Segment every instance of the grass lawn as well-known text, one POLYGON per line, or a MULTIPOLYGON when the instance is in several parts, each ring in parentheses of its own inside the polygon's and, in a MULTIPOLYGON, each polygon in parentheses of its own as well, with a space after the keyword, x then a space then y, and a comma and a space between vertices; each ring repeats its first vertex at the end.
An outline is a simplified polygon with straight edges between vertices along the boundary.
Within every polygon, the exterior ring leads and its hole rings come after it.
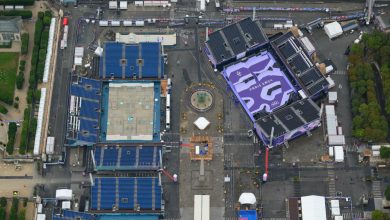
POLYGON ((5 53, 0 53, 0 100, 5 102, 6 103, 11 105, 13 102, 14 96, 15 84, 19 59, 19 53, 7 52, 3 52, 5 53))

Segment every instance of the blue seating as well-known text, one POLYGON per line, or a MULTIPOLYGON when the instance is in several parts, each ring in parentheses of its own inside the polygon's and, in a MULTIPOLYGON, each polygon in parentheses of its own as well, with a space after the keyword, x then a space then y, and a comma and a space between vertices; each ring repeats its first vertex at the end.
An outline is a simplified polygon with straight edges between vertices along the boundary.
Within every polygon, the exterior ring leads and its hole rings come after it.
POLYGON ((136 148, 134 147, 122 147, 121 159, 120 164, 122 166, 134 166, 136 162, 136 148))
POLYGON ((144 165, 149 166, 153 165, 153 157, 154 147, 143 147, 143 148, 139 150, 139 165, 142 166, 144 165))
POLYGON ((106 56, 102 59, 105 59, 106 71, 106 78, 110 78, 112 73, 115 78, 122 78, 122 69, 120 60, 122 59, 122 48, 123 44, 122 43, 118 43, 114 42, 116 43, 106 43, 105 47, 106 53, 105 51, 106 56))
POLYGON ((101 85, 102 85, 101 81, 93 79, 81 77, 80 80, 80 84, 85 86, 88 85, 92 87, 94 89, 99 90, 101 89, 101 85))
POLYGON ((107 177, 104 178, 95 178, 95 185, 91 189, 91 209, 95 210, 99 207, 97 203, 99 180, 101 184, 100 201, 101 202, 100 207, 101 210, 111 210, 112 206, 116 204, 116 180, 118 180, 119 209, 134 209, 134 201, 135 179, 137 179, 137 199, 136 204, 139 204, 141 206, 141 210, 149 209, 153 209, 152 198, 152 183, 154 182, 155 186, 154 190, 155 196, 155 205, 156 210, 161 209, 161 186, 158 185, 158 178, 154 177, 144 177, 140 178, 134 177, 125 177, 121 178, 107 177))
POLYGON ((93 121, 84 119, 80 119, 80 131, 83 132, 85 131, 95 135, 97 134, 98 126, 98 125, 97 121, 93 121))
POLYGON ((97 166, 100 166, 101 164, 100 157, 102 149, 103 148, 97 147, 96 147, 94 151, 94 159, 97 166))
POLYGON ((72 95, 76 96, 90 99, 99 100, 100 98, 100 94, 99 90, 93 89, 94 88, 88 89, 82 85, 76 84, 72 84, 71 87, 71 95, 72 95))
POLYGON ((137 59, 139 59, 139 46, 137 45, 126 45, 125 54, 127 60, 126 73, 126 77, 132 78, 134 75, 138 76, 139 71, 139 67, 137 63, 137 59))
POLYGON ((148 78, 157 78, 158 76, 158 68, 160 60, 159 57, 161 58, 160 54, 160 44, 158 43, 142 43, 141 46, 141 50, 142 56, 144 60, 144 64, 142 74, 143 77, 148 78))
POLYGON ((140 76, 138 60, 140 59, 143 60, 142 69, 142 78, 158 78, 159 74, 159 65, 161 75, 163 74, 164 66, 161 48, 160 43, 154 43, 148 42, 137 44, 125 45, 122 43, 114 43, 110 42, 105 44, 105 52, 104 57, 100 59, 100 71, 99 75, 103 78, 110 78, 112 75, 116 78, 122 78, 122 66, 121 62, 122 58, 126 58, 125 71, 125 78, 132 78, 134 75, 138 77, 140 76), (105 76, 103 71, 105 70, 105 76), (122 56, 124 52, 124 57, 122 56), (105 65, 105 68, 102 66, 105 65))
POLYGON ((88 134, 86 135, 81 132, 78 132, 77 139, 81 141, 90 142, 92 143, 97 142, 97 138, 98 139, 96 135, 94 134, 88 134))
POLYGON ((81 103, 81 105, 80 116, 93 119, 98 120, 99 116, 99 114, 98 110, 100 109, 99 104, 99 102, 95 102, 83 99, 81 103))
POLYGON ((77 219, 82 220, 94 220, 97 218, 92 214, 82 212, 78 212, 69 210, 64 210, 61 216, 53 215, 53 220, 73 220, 77 219))
POLYGON ((118 148, 114 147, 109 147, 105 149, 104 148, 104 152, 102 165, 105 166, 113 166, 115 167, 117 163, 118 157, 118 148))

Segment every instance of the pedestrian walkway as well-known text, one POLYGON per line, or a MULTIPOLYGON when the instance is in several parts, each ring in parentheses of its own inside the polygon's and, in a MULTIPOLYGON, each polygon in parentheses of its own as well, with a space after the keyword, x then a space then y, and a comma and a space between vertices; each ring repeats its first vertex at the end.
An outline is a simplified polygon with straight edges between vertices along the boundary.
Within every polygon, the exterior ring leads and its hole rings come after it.
POLYGON ((381 182, 376 180, 372 182, 372 193, 374 198, 382 198, 381 183, 381 182))
POLYGON ((343 219, 345 220, 360 219, 364 217, 363 213, 361 212, 345 212, 347 213, 342 213, 343 219))
POLYGON ((335 178, 335 172, 333 168, 334 168, 333 164, 329 164, 327 165, 328 171, 327 169, 328 173, 328 190, 329 196, 336 196, 335 178))
POLYGON ((344 70, 337 70, 331 75, 345 75, 348 73, 344 70))

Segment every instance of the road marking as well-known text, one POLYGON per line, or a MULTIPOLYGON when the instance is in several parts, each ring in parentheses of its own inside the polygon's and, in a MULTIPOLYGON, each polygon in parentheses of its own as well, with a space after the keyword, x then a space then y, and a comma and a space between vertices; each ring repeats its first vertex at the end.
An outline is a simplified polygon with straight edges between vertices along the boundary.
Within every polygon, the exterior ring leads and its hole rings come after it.
POLYGON ((332 169, 334 168, 333 164, 327 164, 328 172, 328 176, 329 180, 328 185, 328 190, 329 196, 336 196, 335 178, 335 171, 332 169))
POLYGON ((382 198, 381 182, 376 180, 372 182, 372 193, 374 198, 382 198))
POLYGON ((345 75, 348 73, 344 70, 337 70, 331 75, 345 75))

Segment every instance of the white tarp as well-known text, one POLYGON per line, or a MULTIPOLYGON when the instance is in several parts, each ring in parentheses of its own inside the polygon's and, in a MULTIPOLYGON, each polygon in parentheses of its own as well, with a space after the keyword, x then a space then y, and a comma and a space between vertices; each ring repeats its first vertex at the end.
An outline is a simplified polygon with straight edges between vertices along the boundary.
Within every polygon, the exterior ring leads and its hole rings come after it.
POLYGON ((341 25, 336 21, 325 25, 324 28, 325 32, 328 36, 331 40, 332 39, 341 35, 342 35, 343 31, 341 25))
POLYGON ((103 52, 103 48, 101 47, 97 47, 95 51, 94 50, 95 55, 100 56, 102 56, 103 52))
POLYGON ((119 8, 123 10, 126 10, 128 8, 128 4, 127 1, 120 1, 120 5, 119 8))
POLYGON ((337 92, 335 91, 331 91, 327 94, 329 95, 328 99, 329 97, 329 103, 336 103, 338 99, 337 92))
POLYGON ((74 65, 78 66, 82 65, 82 58, 80 57, 75 57, 74 60, 74 65))
POLYGON ((194 123, 194 124, 198 129, 203 130, 206 128, 207 128, 207 126, 211 123, 204 117, 199 117, 194 123))
POLYGON ((302 215, 302 220, 327 220, 326 214, 325 197, 321 196, 317 196, 311 195, 313 196, 305 196, 301 197, 302 215))
POLYGON ((75 47, 75 57, 83 57, 84 53, 84 48, 82 47, 75 47))
POLYGON ((63 201, 62 203, 62 207, 63 211, 64 209, 68 209, 67 210, 71 208, 71 202, 69 201, 63 201))
POLYGON ((339 200, 335 199, 337 200, 331 200, 331 208, 339 208, 339 200))
POLYGON ((50 66, 52 54, 52 49, 54 36, 56 20, 55 18, 52 18, 49 30, 49 35, 47 49, 45 63, 43 78, 43 82, 45 83, 48 82, 50 66))
POLYGON ((301 41, 303 46, 308 53, 310 55, 314 53, 315 52, 315 48, 308 38, 307 37, 303 37, 299 40, 301 41))
POLYGON ((239 198, 239 203, 242 204, 250 204, 252 205, 256 203, 256 198, 254 194, 252 193, 242 193, 239 198))
POLYGON ((38 214, 37 216, 37 220, 46 220, 46 215, 44 214, 38 214))
POLYGON ((117 1, 109 1, 109 9, 117 9, 118 8, 117 1))
POLYGON ((344 160, 344 153, 343 146, 335 146, 334 148, 335 158, 335 162, 343 162, 344 160))
POLYGON ((329 135, 328 138, 328 144, 332 146, 337 145, 345 145, 345 139, 344 135, 329 135))
POLYGON ((46 88, 42 88, 41 91, 40 101, 39 104, 38 115, 36 131, 35 136, 34 147, 33 151, 34 155, 39 155, 40 149, 41 136, 43 119, 45 106, 46 92, 46 88))
POLYGON ((56 199, 61 200, 71 200, 72 198, 72 190, 70 189, 57 189, 56 192, 56 199))

